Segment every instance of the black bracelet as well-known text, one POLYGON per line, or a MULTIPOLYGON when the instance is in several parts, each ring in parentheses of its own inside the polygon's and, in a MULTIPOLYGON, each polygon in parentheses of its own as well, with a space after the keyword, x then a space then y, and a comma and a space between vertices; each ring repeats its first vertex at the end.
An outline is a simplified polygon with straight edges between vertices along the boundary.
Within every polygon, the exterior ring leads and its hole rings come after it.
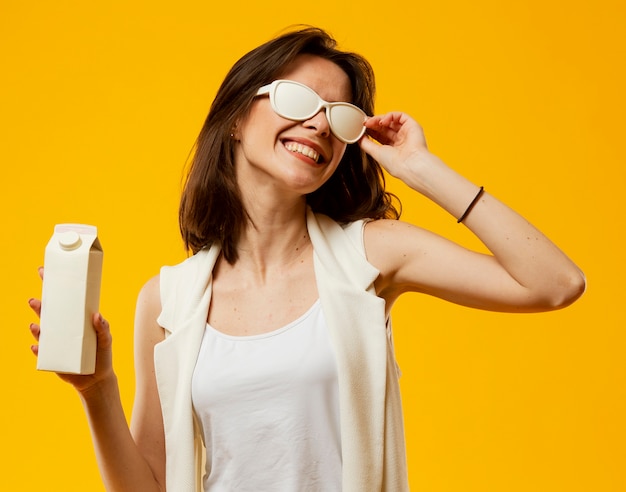
POLYGON ((482 195, 484 191, 484 187, 482 186, 481 186, 478 192, 465 211, 457 221, 457 223, 461 223, 467 216, 476 204, 482 195))

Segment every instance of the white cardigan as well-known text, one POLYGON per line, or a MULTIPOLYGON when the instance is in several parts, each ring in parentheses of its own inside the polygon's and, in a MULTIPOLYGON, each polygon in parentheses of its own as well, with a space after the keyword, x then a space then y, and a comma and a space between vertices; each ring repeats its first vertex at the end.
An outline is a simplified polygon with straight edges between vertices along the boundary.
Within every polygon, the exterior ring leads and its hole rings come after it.
MULTIPOLYGON (((373 283, 379 273, 366 259, 363 243, 363 220, 342 227, 326 216, 313 214, 309 209, 307 216, 307 226, 314 250, 314 267, 320 300, 331 334, 331 341, 337 358, 342 452, 343 492, 400 492, 408 490, 408 485, 401 403, 397 369, 389 326, 386 322, 384 300, 376 296, 373 283)), ((168 492, 202 492, 202 474, 204 470, 204 451, 193 413, 191 398, 191 380, 206 323, 211 295, 211 274, 220 252, 219 247, 214 245, 199 252, 176 266, 162 268, 160 278, 162 310, 157 322, 166 330, 166 339, 155 347, 155 367, 164 423, 166 446, 166 486, 168 492)))

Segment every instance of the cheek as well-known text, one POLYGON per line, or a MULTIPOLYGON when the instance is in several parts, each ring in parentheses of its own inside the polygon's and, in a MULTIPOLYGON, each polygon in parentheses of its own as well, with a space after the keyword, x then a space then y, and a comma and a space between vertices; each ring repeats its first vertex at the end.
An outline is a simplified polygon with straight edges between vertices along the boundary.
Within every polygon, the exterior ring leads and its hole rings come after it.
POLYGON ((273 125, 273 120, 269 119, 271 115, 265 106, 270 103, 267 101, 258 100, 253 104, 248 113, 242 120, 238 126, 239 132, 239 137, 244 141, 252 143, 253 142, 257 142, 268 134, 270 129, 273 125))
POLYGON ((241 128, 241 136, 242 140, 251 145, 267 147, 269 145, 274 146, 279 135, 290 127, 294 125, 294 122, 281 118, 272 111, 270 114, 259 112, 251 112, 241 128))
POLYGON ((343 158, 347 149, 347 144, 344 143, 334 138, 335 141, 333 145, 333 156, 332 163, 333 171, 336 169, 343 158))

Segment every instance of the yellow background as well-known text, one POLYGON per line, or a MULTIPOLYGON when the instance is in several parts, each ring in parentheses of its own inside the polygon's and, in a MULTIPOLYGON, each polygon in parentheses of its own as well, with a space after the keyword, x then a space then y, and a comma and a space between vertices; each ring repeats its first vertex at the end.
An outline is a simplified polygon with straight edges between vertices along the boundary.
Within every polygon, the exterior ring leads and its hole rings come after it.
MULTIPOLYGON (((378 79, 377 112, 404 109, 424 125, 431 149, 461 172, 523 213, 559 244, 588 274, 588 291, 579 302, 564 311, 534 315, 506 315, 473 311, 412 294, 400 301, 394 316, 398 357, 403 370, 402 381, 412 490, 421 491, 626 491, 626 411, 624 246, 626 77, 625 4, 617 0, 518 0, 401 0, 390 2, 321 0, 317 2, 110 0, 0 1, 0 160, 2 167, 0 270, 2 291, 0 369, 2 379, 0 489, 10 491, 102 491, 86 423, 78 397, 52 374, 36 372, 27 325, 33 319, 25 301, 41 291, 36 271, 55 222, 96 223, 106 253, 101 308, 112 323, 115 342, 114 359, 128 415, 133 401, 132 326, 135 297, 140 286, 162 266, 184 258, 176 222, 181 170, 221 79, 239 56, 294 22, 320 25, 335 35, 343 48, 359 51, 373 63, 378 79)), ((404 219, 423 225, 472 247, 480 247, 462 226, 396 181, 388 182, 404 201, 404 219)))

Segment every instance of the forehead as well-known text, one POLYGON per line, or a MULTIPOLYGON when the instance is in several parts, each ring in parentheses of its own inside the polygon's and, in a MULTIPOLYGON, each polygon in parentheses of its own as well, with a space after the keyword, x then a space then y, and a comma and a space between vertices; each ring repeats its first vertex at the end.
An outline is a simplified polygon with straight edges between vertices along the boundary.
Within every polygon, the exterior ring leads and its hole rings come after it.
POLYGON ((352 93, 350 81, 346 73, 336 64, 326 59, 313 55, 304 54, 300 55, 281 72, 278 78, 292 80, 305 84, 316 92, 324 99, 330 102, 342 101, 347 102, 352 100, 352 93))

